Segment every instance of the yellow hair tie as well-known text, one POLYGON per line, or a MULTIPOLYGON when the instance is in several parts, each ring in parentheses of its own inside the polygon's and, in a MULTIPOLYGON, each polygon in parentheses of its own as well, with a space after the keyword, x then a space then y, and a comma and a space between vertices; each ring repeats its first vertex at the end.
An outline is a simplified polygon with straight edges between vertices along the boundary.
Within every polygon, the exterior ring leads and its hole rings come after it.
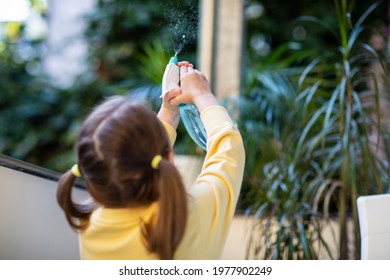
POLYGON ((78 164, 74 164, 72 168, 71 169, 72 174, 76 177, 81 177, 81 175, 80 171, 78 167, 78 164))
POLYGON ((154 156, 154 157, 151 162, 151 165, 153 169, 158 169, 159 164, 162 159, 163 159, 161 155, 158 155, 154 156))

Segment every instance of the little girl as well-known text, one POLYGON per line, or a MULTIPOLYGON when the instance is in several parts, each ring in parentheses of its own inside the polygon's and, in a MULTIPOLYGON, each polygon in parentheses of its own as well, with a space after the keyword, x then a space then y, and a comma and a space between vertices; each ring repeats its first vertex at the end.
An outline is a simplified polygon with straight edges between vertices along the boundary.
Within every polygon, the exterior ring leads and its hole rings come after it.
POLYGON ((245 157, 242 139, 238 130, 223 107, 219 105, 204 74, 193 68, 192 64, 180 61, 180 87, 170 91, 163 98, 161 109, 157 115, 146 106, 139 104, 135 104, 122 97, 111 98, 95 108, 83 124, 76 144, 78 164, 60 178, 57 194, 57 199, 71 227, 79 232, 80 240, 80 255, 82 259, 216 259, 220 258, 234 212, 241 186, 245 157), (201 113, 201 117, 207 131, 207 152, 202 169, 193 186, 186 190, 179 173, 173 163, 172 147, 176 137, 176 129, 180 119, 180 112, 178 107, 180 103, 195 104, 201 113), (86 205, 74 203, 71 198, 73 185, 77 176, 82 176, 94 203, 86 205))

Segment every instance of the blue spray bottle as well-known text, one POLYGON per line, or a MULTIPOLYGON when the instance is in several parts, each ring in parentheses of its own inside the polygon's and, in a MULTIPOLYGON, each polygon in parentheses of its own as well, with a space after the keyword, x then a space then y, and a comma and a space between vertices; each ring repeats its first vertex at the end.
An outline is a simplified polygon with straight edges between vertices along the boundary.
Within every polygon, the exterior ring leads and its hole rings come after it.
MULTIPOLYGON (((191 104, 181 104, 179 108, 180 108, 180 112, 181 118, 186 129, 193 141, 203 149, 207 151, 207 136, 206 131, 200 117, 200 114, 196 106, 191 104)), ((162 83, 162 93, 161 97, 165 94, 170 90, 178 86, 180 79, 180 70, 177 65, 178 61, 176 54, 170 60, 167 65, 163 76, 162 83)))

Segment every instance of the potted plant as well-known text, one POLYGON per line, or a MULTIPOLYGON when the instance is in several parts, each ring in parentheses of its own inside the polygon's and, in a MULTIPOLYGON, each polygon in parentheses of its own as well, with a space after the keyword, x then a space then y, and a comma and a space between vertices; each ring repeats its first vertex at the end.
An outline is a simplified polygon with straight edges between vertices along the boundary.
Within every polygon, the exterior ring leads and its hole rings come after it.
POLYGON ((251 205, 246 212, 253 214, 253 223, 247 251, 247 258, 276 259, 307 259, 330 258, 342 259, 359 258, 360 240, 356 204, 359 195, 387 192, 389 188, 389 162, 388 139, 382 123, 380 105, 380 85, 387 83, 387 69, 383 58, 361 38, 364 30, 363 22, 379 4, 371 5, 356 22, 352 23, 346 0, 335 0, 334 4, 339 27, 338 37, 340 44, 337 49, 324 50, 303 69, 298 69, 300 75, 281 73, 256 73, 242 104, 240 124, 248 141, 246 148, 248 152, 246 184, 247 190, 242 200, 251 205), (383 71, 373 71, 369 66, 378 61, 383 71), (324 236, 325 227, 331 231, 330 238, 324 236), (373 146, 373 135, 377 141, 373 146))

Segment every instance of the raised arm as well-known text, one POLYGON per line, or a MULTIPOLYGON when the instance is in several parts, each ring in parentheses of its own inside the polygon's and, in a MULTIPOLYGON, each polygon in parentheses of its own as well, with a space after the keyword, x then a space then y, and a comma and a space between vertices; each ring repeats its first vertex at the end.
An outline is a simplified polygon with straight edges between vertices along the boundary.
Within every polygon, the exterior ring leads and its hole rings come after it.
POLYGON ((197 229, 189 228, 188 236, 201 235, 200 239, 204 242, 202 248, 208 252, 200 252, 199 258, 219 258, 224 245, 237 202, 241 186, 245 161, 245 153, 241 136, 237 128, 233 123, 225 108, 220 105, 211 91, 210 86, 204 74, 190 67, 181 66, 181 94, 171 100, 172 106, 181 103, 194 103, 201 113, 201 117, 207 133, 207 152, 201 172, 194 184, 189 190, 190 196, 190 221, 199 225, 197 229), (199 232, 190 232, 197 230, 199 232))

